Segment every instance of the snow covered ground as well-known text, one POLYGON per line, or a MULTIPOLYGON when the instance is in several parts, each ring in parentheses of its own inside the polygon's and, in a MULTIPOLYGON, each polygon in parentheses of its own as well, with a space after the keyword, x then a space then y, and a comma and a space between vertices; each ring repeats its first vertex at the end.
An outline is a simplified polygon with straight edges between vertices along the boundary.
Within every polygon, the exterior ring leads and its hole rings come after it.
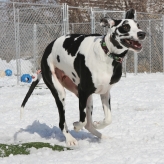
MULTIPOLYGON (((164 164, 164 75, 160 73, 154 74, 140 74, 136 76, 132 74, 127 74, 127 78, 122 77, 121 81, 114 86, 111 91, 112 100, 111 101, 113 121, 112 121, 111 125, 100 131, 110 137, 105 140, 101 140, 95 137, 86 130, 84 129, 79 132, 74 132, 72 123, 78 120, 79 116, 78 109, 78 99, 71 93, 67 91, 66 106, 66 118, 69 129, 71 133, 79 142, 79 146, 73 150, 61 152, 53 151, 47 148, 37 150, 35 149, 31 149, 31 155, 22 155, 12 156, 4 158, 0 158, 0 164, 32 164, 36 163, 41 164, 73 164, 91 164, 89 163, 98 164, 164 164)), ((5 86, 0 88, 0 143, 7 143, 42 142, 48 142, 54 144, 62 145, 66 146, 64 137, 58 126, 58 120, 59 120, 57 108, 53 98, 48 89, 36 89, 26 105, 24 119, 20 120, 19 115, 20 106, 30 84, 21 84, 20 86, 12 85, 17 83, 15 77, 6 77, 4 78, 0 78, 0 86, 5 86), (10 84, 10 86, 4 85, 6 84, 10 84)), ((94 103, 93 120, 98 121, 103 119, 103 113, 99 96, 94 94, 94 103)))

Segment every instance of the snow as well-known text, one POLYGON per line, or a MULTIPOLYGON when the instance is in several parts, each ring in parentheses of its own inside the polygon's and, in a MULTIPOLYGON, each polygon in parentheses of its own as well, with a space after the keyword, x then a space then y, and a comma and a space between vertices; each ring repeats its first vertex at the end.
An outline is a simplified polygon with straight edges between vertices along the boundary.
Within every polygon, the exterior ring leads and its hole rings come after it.
MULTIPOLYGON (((43 148, 38 150, 34 148, 30 149, 30 155, 19 155, 13 156, 12 154, 8 157, 4 158, 0 158, 0 164, 16 164, 20 163, 27 164, 33 163, 46 164, 44 163, 52 164, 73 164, 71 163, 79 164, 83 163, 87 164, 91 163, 98 164, 164 164, 164 98, 164 75, 161 73, 148 74, 139 74, 136 76, 132 74, 127 74, 127 78, 123 77, 111 90, 112 124, 101 130, 101 132, 108 136, 108 139, 102 140, 97 138, 84 129, 79 132, 75 132, 73 129, 73 122, 78 120, 79 116, 78 107, 78 99, 71 93, 67 90, 66 105, 66 121, 71 134, 78 140, 79 146, 70 151, 57 152, 47 148, 43 148)), ((29 84, 22 83, 19 85, 15 85, 15 77, 14 75, 10 77, 0 78, 0 86, 5 86, 0 88, 0 143, 8 143, 45 142, 66 146, 64 137, 58 126, 59 117, 57 108, 54 100, 49 90, 44 87, 42 89, 36 88, 33 94, 30 98, 25 107, 25 111, 23 120, 20 120, 20 106, 29 88, 29 84), (4 83, 8 82, 9 86, 4 83)), ((99 95, 94 95, 94 103, 93 120, 98 121, 103 119, 103 112, 99 95)), ((42 81, 40 87, 44 86, 42 81)))
MULTIPOLYGON (((18 74, 17 73, 17 65, 16 67, 17 61, 15 60, 11 60, 11 61, 7 63, 6 60, 2 60, 0 57, 0 70, 6 71, 4 70, 9 69, 11 69, 14 75, 18 74)), ((29 60, 25 60, 21 59, 19 60, 21 67, 20 65, 21 69, 21 74, 30 73, 32 73, 32 64, 29 60)))

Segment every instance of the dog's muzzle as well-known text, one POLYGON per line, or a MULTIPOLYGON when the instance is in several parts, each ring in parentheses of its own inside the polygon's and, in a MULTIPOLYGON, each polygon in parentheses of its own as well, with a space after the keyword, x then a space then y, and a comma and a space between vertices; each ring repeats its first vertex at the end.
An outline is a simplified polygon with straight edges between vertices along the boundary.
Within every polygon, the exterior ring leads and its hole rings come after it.
POLYGON ((133 50, 140 51, 142 48, 141 42, 140 44, 138 41, 134 40, 131 38, 129 39, 121 39, 121 42, 125 47, 135 49, 133 50))
POLYGON ((142 31, 140 31, 138 32, 137 33, 138 40, 134 39, 133 37, 129 38, 121 39, 121 43, 128 48, 131 48, 136 51, 139 52, 142 50, 142 44, 138 42, 141 40, 141 41, 145 39, 146 35, 146 33, 142 31))

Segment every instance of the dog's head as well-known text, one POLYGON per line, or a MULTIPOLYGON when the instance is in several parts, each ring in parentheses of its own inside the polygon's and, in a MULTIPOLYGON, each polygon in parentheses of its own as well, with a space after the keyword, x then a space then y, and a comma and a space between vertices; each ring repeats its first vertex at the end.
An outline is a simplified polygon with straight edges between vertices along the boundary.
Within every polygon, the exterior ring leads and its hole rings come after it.
POLYGON ((113 45, 119 49, 125 48, 129 49, 133 51, 139 52, 142 50, 142 46, 140 42, 138 41, 144 40, 146 35, 146 33, 141 30, 138 23, 134 19, 134 10, 132 9, 126 13, 126 19, 119 20, 115 20, 107 18, 106 17, 101 19, 100 21, 100 25, 104 27, 108 27, 109 29, 107 35, 110 37, 110 41, 116 45, 113 45))

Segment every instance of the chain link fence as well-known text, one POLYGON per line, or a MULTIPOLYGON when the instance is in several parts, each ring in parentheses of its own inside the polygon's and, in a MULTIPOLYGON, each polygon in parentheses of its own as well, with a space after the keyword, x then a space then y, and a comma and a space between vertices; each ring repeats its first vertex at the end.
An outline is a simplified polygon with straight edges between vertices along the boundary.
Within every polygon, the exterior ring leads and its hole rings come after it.
MULTIPOLYGON (((35 5, 21 4, 17 3, 19 4, 15 4, 15 13, 17 29, 18 46, 19 48, 18 55, 20 59, 31 60, 33 66, 32 68, 32 72, 36 72, 36 69, 40 69, 40 61, 46 47, 48 43, 49 43, 55 39, 63 34, 63 27, 62 23, 63 21, 62 10, 62 6, 44 5, 35 5)), ((21 74, 26 71, 23 67, 23 66, 20 61, 20 70, 21 70, 19 74, 21 74)))
POLYGON ((14 70, 15 74, 17 72, 16 68, 15 58, 16 54, 15 49, 15 34, 14 21, 13 10, 7 9, 9 10, 5 10, 6 4, 4 3, 2 3, 2 6, 5 8, 0 8, 0 42, 0 48, 1 46, 0 55, 0 71, 3 71, 8 68, 9 69, 14 70))
POLYGON ((73 33, 86 34, 90 34, 91 32, 91 24, 90 20, 91 22, 90 15, 91 11, 90 8, 84 8, 68 6, 68 16, 67 14, 69 22, 68 23, 69 28, 67 33, 73 33))
MULTIPOLYGON (((100 19, 106 16, 113 19, 122 19, 126 16, 124 11, 111 11, 101 10, 89 8, 82 8, 72 7, 65 4, 61 5, 34 4, 24 3, 4 3, 0 2, 0 29, 1 27, 0 36, 0 45, 1 49, 0 54, 0 70, 12 69, 13 73, 13 76, 17 77, 17 81, 19 84, 20 76, 25 73, 31 74, 40 68, 40 61, 44 51, 47 45, 52 41, 63 34, 74 33, 88 34, 93 33, 98 33, 103 35, 107 33, 107 28, 102 28, 99 24, 100 19)), ((163 59, 164 51, 164 33, 163 35, 164 27, 163 28, 164 20, 164 16, 156 14, 141 13, 137 13, 136 18, 139 23, 141 28, 147 33, 147 37, 143 44, 143 50, 140 54, 136 54, 130 51, 124 61, 123 66, 124 67, 123 71, 124 73, 128 72, 137 74, 138 73, 146 72, 150 73, 157 72, 164 72, 164 57, 163 59)))
POLYGON ((1 16, 0 25, 1 30, 0 33, 1 40, 0 43, 1 50, 0 57, 1 63, 0 70, 11 69, 14 75, 18 78, 17 82, 19 82, 21 75, 26 73, 30 74, 34 72, 38 69, 40 69, 40 61, 43 54, 44 50, 49 43, 58 37, 64 34, 63 25, 63 5, 52 5, 21 3, 0 3, 1 6, 0 11, 0 18, 1 16))
POLYGON ((145 29, 144 30, 147 34, 147 38, 143 43, 143 50, 142 52, 138 54, 138 64, 137 62, 138 68, 138 72, 147 72, 152 73, 159 72, 163 72, 163 55, 164 49, 163 45, 164 41, 163 27, 164 21, 163 23, 162 15, 155 15, 143 14, 143 12, 141 16, 140 12, 137 16, 137 19, 141 19, 138 21, 141 27, 141 29, 145 29))

